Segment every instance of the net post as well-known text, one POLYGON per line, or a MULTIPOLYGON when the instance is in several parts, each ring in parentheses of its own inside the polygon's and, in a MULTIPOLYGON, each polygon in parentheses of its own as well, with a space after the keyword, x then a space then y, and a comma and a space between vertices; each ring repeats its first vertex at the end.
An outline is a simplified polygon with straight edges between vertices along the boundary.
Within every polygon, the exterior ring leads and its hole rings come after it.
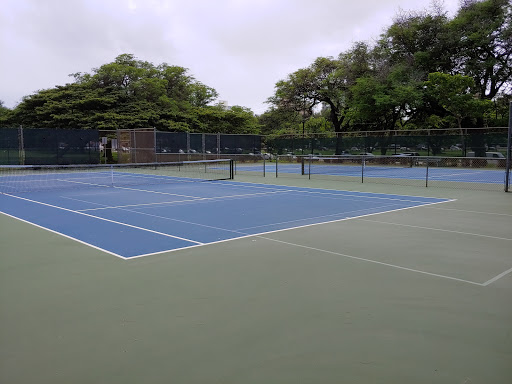
POLYGON ((265 177, 266 165, 265 155, 264 157, 263 155, 263 177, 265 177))
POLYGON ((230 169, 229 176, 229 177, 231 180, 234 179, 234 161, 235 160, 231 159, 229 161, 230 166, 229 164, 230 169))
POLYGON ((429 160, 430 160, 428 157, 426 163, 427 163, 426 168, 426 176, 425 185, 426 189, 428 187, 428 183, 429 169, 429 160))
POLYGON ((305 175, 305 169, 304 158, 302 155, 301 160, 301 175, 305 175))
POLYGON ((365 156, 363 155, 361 163, 361 183, 364 183, 364 177, 365 161, 365 156))
POLYGON ((310 155, 309 158, 308 176, 309 181, 311 178, 311 169, 312 155, 310 155))
POLYGON ((509 192, 510 180, 510 175, 512 163, 512 100, 509 105, 509 123, 508 127, 507 146, 507 155, 505 175, 505 189, 504 187, 505 192, 509 192))
POLYGON ((278 176, 278 163, 279 155, 276 155, 276 162, 275 173, 277 179, 278 176))

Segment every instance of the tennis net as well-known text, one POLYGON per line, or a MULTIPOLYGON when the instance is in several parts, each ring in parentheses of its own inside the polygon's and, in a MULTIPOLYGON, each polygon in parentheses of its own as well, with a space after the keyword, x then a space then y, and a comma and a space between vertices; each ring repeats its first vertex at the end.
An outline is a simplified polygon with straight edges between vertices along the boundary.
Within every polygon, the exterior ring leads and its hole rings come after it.
POLYGON ((388 156, 372 157, 352 155, 348 156, 325 157, 321 156, 306 156, 301 159, 302 165, 302 175, 309 175, 317 174, 330 175, 361 175, 362 172, 379 172, 383 171, 398 172, 402 169, 411 168, 416 165, 417 158, 410 156, 398 157, 388 156))
POLYGON ((13 193, 72 188, 119 187, 124 187, 142 185, 155 185, 173 183, 233 179, 233 161, 229 159, 217 159, 215 160, 187 161, 167 163, 151 163, 94 165, 54 165, 32 166, 0 166, 0 193, 13 193))

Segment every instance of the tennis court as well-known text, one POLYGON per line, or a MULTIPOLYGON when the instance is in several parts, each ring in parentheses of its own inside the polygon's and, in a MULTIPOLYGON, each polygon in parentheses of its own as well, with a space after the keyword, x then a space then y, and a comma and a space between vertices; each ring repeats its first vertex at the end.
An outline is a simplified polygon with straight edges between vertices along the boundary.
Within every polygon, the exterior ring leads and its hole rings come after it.
MULTIPOLYGON (((407 164, 399 166, 382 166, 370 163, 362 165, 340 164, 329 164, 313 162, 310 165, 306 158, 304 164, 297 163, 293 164, 285 163, 277 165, 277 172, 283 174, 340 176, 359 177, 362 175, 366 178, 380 178, 414 180, 425 180, 426 170, 426 166, 411 166, 407 164)), ((478 169, 462 168, 464 169, 437 167, 434 166, 429 168, 428 178, 435 181, 494 184, 503 185, 505 171, 500 169, 478 169)), ((262 164, 239 164, 236 171, 262 173, 262 164)), ((276 168, 275 164, 267 165, 267 173, 275 172, 276 168)))
POLYGON ((0 382, 87 383, 338 383, 342 382, 415 383, 510 383, 512 379, 512 251, 512 207, 510 193, 343 182, 339 180, 316 180, 236 174, 225 164, 202 162, 199 167, 208 177, 197 176, 198 169, 189 170, 186 164, 171 169, 134 168, 79 170, 57 167, 43 177, 34 169, 4 174, 0 194, 2 261, 0 276, 1 329, 0 338, 0 382))

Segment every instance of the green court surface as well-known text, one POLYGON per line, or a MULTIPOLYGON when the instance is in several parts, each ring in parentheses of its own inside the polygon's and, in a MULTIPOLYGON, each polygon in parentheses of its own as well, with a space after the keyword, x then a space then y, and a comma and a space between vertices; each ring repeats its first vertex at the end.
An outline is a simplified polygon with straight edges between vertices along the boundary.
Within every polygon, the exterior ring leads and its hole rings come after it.
POLYGON ((125 261, 75 241, 5 215, 0 215, 0 383, 25 383, 126 383, 252 383, 256 384, 307 383, 477 383, 512 384, 512 194, 496 191, 475 191, 297 179, 236 177, 237 181, 454 199, 448 202, 254 236, 125 261))

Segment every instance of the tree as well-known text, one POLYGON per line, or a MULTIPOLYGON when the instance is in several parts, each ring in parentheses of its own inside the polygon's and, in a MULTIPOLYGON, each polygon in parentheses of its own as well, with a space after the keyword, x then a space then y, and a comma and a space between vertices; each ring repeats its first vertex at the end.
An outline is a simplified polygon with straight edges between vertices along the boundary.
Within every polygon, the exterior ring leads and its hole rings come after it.
POLYGON ((504 127, 508 126, 509 118, 510 102, 512 102, 512 95, 503 93, 496 96, 492 102, 492 108, 490 108, 486 111, 485 120, 487 121, 487 125, 493 127, 504 127))
POLYGON ((420 12, 402 12, 397 15, 393 23, 380 38, 378 45, 382 51, 387 52, 387 58, 394 65, 398 64, 409 68, 421 80, 426 80, 427 74, 431 72, 449 72, 453 67, 450 48, 453 41, 449 33, 447 26, 448 19, 446 14, 438 4, 434 3, 433 12, 424 11, 420 12))
POLYGON ((41 91, 26 97, 13 112, 13 120, 17 123, 29 127, 70 128, 93 128, 107 130, 126 128, 154 127, 160 130, 174 131, 243 132, 253 132, 258 129, 257 120, 253 113, 246 108, 227 110, 213 109, 213 104, 218 96, 216 90, 198 81, 184 68, 164 63, 156 66, 146 61, 137 60, 132 54, 122 54, 113 61, 92 70, 92 73, 77 73, 70 75, 75 79, 72 83, 41 91))
POLYGON ((0 124, 7 124, 9 119, 11 110, 8 108, 4 106, 4 102, 1 99, 0 102, 0 124))
POLYGON ((272 107, 258 117, 258 121, 261 128, 261 133, 264 135, 280 135, 299 134, 298 128, 301 118, 295 111, 276 107, 272 107))
POLYGON ((492 100, 501 92, 510 94, 512 90, 512 3, 508 0, 487 0, 485 1, 465 1, 454 19, 448 24, 449 32, 456 42, 452 47, 454 58, 454 72, 469 76, 474 79, 477 93, 480 99, 492 100))
POLYGON ((449 116, 453 117, 457 123, 457 127, 462 131, 462 123, 464 119, 473 117, 482 119, 485 113, 493 104, 487 100, 481 100, 475 97, 474 90, 475 84, 472 78, 458 74, 452 75, 437 72, 429 74, 428 79, 425 84, 427 94, 436 100, 438 104, 448 112, 449 116))
MULTIPOLYGON (((336 59, 329 57, 320 57, 310 66, 290 74, 286 80, 279 81, 276 85, 275 95, 268 100, 275 107, 293 111, 298 114, 302 111, 311 116, 315 107, 319 104, 327 105, 329 112, 329 119, 333 126, 336 133, 341 134, 343 130, 343 124, 349 107, 350 87, 355 83, 357 78, 368 70, 368 46, 364 43, 357 43, 348 53, 342 54, 336 59)), ((340 141, 336 149, 336 153, 341 153, 340 141)))

